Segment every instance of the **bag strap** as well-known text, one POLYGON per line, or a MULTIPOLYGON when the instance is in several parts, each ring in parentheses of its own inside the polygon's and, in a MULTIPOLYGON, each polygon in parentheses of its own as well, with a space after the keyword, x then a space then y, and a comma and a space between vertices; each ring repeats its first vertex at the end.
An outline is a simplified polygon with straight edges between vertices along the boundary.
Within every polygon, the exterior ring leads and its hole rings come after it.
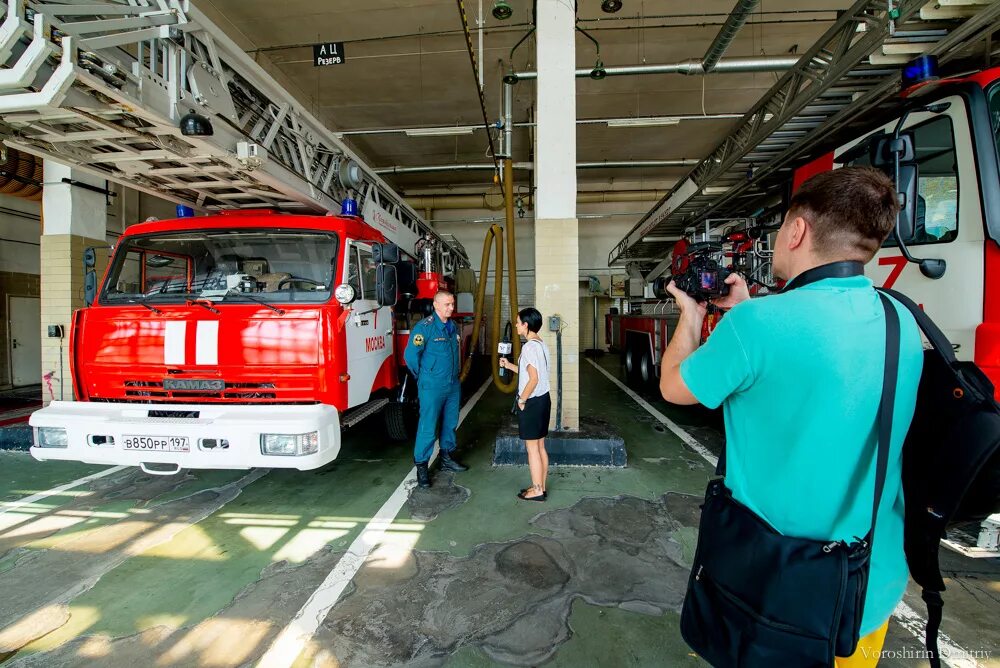
POLYGON ((786 293, 790 291, 821 280, 832 278, 845 278, 862 275, 864 271, 864 263, 857 261, 837 261, 808 269, 791 279, 779 292, 786 293))
POLYGON ((925 646, 928 653, 928 660, 931 668, 940 668, 941 664, 938 643, 938 633, 943 614, 943 608, 944 604, 940 592, 926 589, 922 589, 922 597, 928 609, 928 618, 925 630, 925 646))
MULTIPOLYGON (((948 364, 954 367, 958 363, 952 344, 924 310, 903 294, 894 290, 878 288, 879 293, 890 295, 906 307, 910 312, 927 339, 935 349, 948 364)), ((941 663, 938 645, 939 628, 942 619, 944 602, 940 592, 922 588, 922 598, 928 610, 928 617, 925 629, 925 646, 931 668, 941 668, 941 663)))
POLYGON ((879 296, 885 312, 886 336, 885 357, 881 398, 878 413, 878 435, 876 475, 871 527, 864 541, 870 546, 873 540, 878 510, 883 492, 887 473, 898 374, 900 345, 900 324, 898 314, 894 306, 887 296, 879 291, 879 296))
POLYGON ((533 342, 537 343, 541 348, 541 359, 545 362, 546 366, 545 371, 547 375, 549 372, 550 362, 548 356, 548 352, 547 348, 540 339, 529 339, 525 344, 533 342))
POLYGON ((953 346, 944 334, 922 308, 905 295, 897 291, 883 288, 876 288, 878 292, 892 296, 909 310, 918 325, 930 343, 945 359, 948 364, 953 366, 957 361, 953 346))

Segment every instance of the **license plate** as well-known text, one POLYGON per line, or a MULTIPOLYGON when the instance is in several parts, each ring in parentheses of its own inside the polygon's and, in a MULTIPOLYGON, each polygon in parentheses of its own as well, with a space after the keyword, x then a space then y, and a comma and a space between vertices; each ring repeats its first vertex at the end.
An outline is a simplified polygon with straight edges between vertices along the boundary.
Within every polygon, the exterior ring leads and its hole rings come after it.
POLYGON ((190 449, 188 437, 156 436, 123 435, 122 442, 125 450, 154 451, 188 452, 190 449))

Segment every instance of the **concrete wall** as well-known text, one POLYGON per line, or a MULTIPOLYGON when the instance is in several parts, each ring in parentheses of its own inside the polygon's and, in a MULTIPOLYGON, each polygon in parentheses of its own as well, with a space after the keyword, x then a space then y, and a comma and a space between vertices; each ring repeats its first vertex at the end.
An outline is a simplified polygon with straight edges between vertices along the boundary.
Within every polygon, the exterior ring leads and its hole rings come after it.
MULTIPOLYGON (((9 296, 41 297, 40 280, 42 262, 41 241, 41 203, 18 198, 0 195, 0 389, 11 388, 11 353, 7 304, 9 296)), ((106 242, 113 245, 126 226, 143 220, 150 215, 165 218, 174 216, 173 204, 111 184, 110 189, 116 193, 107 209, 106 242)), ((72 248, 65 243, 58 242, 46 250, 45 262, 68 262, 71 271, 83 272, 81 256, 82 248, 72 248)), ((106 250, 98 253, 100 274, 103 270, 106 250)), ((70 300, 72 295, 66 294, 64 300, 70 300)))

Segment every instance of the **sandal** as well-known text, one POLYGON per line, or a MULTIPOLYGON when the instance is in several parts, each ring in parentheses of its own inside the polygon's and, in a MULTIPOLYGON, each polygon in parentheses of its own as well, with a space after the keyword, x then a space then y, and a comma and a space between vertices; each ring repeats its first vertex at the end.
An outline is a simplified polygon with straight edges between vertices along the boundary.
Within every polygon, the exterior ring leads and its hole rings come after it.
POLYGON ((542 502, 547 500, 547 492, 543 491, 540 495, 530 497, 525 495, 527 492, 533 489, 533 487, 530 487, 517 494, 517 497, 522 500, 529 501, 535 501, 542 502))

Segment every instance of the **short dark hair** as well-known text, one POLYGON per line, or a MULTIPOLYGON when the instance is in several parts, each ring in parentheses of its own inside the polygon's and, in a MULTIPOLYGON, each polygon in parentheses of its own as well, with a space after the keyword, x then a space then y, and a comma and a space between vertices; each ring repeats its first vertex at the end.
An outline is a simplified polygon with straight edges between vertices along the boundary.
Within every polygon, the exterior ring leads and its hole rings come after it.
POLYGON ((895 226, 899 210, 896 189, 891 179, 882 171, 869 167, 847 167, 820 173, 806 180, 794 194, 789 203, 789 213, 802 217, 809 223, 813 233, 814 250, 822 256, 858 255, 866 262, 872 258, 895 226))
POLYGON ((526 324, 530 332, 537 333, 542 328, 542 317, 539 311, 532 307, 528 307, 519 311, 518 317, 522 323, 526 324))

